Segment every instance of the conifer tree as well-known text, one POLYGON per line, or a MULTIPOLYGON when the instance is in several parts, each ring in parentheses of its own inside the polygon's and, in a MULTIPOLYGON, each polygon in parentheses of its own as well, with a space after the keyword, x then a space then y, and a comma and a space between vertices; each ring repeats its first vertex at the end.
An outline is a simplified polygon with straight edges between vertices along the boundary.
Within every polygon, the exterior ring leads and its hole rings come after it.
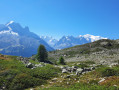
POLYGON ((61 56, 59 59, 59 64, 65 65, 65 61, 63 57, 61 56))
POLYGON ((38 47, 38 51, 36 57, 39 62, 46 62, 48 58, 48 54, 46 49, 44 45, 40 44, 39 49, 38 47))

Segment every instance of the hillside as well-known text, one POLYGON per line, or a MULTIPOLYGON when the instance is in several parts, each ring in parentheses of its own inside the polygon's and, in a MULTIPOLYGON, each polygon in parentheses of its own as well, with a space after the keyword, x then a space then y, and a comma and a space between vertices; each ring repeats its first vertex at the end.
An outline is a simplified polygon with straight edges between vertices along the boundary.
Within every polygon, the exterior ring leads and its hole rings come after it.
POLYGON ((78 45, 73 47, 60 50, 52 51, 54 52, 49 52, 49 57, 50 59, 59 60, 57 59, 61 56, 65 56, 64 57, 67 62, 85 61, 88 60, 95 61, 97 63, 109 64, 113 62, 114 63, 115 61, 116 63, 119 57, 119 40, 113 40, 105 39, 101 39, 103 40, 94 41, 96 42, 89 43, 82 45, 78 45))
POLYGON ((66 65, 62 65, 58 64, 56 65, 38 62, 30 59, 21 57, 4 55, 0 54, 0 90, 118 90, 119 88, 119 64, 111 66, 112 67, 105 65, 97 64, 93 61, 74 62, 66 63, 66 65), (28 60, 28 63, 24 63, 25 61, 23 60, 28 60))
POLYGON ((48 63, 40 62, 33 56, 28 58, 24 57, 11 56, 7 55, 0 54, 0 89, 3 90, 54 90, 103 90, 118 90, 119 88, 119 58, 119 49, 118 51, 119 45, 119 40, 109 40, 103 39, 94 42, 76 46, 75 47, 67 48, 66 49, 53 51, 48 53, 49 55, 49 60, 51 60, 46 62, 48 63), (63 56, 66 64, 62 64, 58 62, 60 56, 63 56), (50 64, 49 65, 50 62, 54 62, 50 64))

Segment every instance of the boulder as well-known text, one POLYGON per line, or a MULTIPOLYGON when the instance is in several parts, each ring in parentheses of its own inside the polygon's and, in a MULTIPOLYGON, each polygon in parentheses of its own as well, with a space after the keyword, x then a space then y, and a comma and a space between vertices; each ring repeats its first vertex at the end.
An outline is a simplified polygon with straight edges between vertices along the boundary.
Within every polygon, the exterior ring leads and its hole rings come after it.
POLYGON ((57 81, 57 78, 53 78, 52 81, 57 81))
POLYGON ((65 69, 62 69, 62 73, 67 73, 69 72, 65 69))
POLYGON ((83 72, 87 72, 92 70, 89 68, 85 68, 84 67, 83 72))
POLYGON ((33 68, 35 66, 31 63, 29 63, 25 66, 28 68, 33 68))
POLYGON ((67 75, 66 78, 70 78, 70 75, 67 75))
POLYGON ((82 68, 78 68, 76 71, 76 75, 82 74, 83 70, 82 68))
POLYGON ((35 64, 35 67, 43 67, 43 65, 41 64, 35 64))
POLYGON ((76 66, 72 66, 72 68, 79 68, 76 66))
POLYGON ((96 68, 94 67, 90 67, 91 70, 94 70, 96 68))

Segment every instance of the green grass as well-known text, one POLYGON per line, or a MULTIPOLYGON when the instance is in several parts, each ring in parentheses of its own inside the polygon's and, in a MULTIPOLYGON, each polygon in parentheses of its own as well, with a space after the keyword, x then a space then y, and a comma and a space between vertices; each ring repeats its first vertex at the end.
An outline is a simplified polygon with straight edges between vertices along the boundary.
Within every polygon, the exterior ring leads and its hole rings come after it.
POLYGON ((8 56, 8 59, 4 60, 0 60, 0 89, 3 85, 4 84, 7 90, 23 90, 23 89, 37 86, 41 85, 48 82, 47 81, 47 80, 57 76, 59 72, 61 72, 59 68, 55 68, 54 66, 50 65, 49 64, 43 67, 39 68, 32 69, 26 68, 24 64, 21 62, 15 59, 17 58, 14 56, 8 56))
POLYGON ((40 62, 32 60, 28 61, 34 64, 40 64, 40 62))
POLYGON ((119 88, 112 86, 108 87, 104 86, 96 85, 85 84, 77 83, 73 85, 71 85, 71 86, 67 88, 63 87, 54 87, 43 89, 39 89, 42 90, 118 90, 119 88))

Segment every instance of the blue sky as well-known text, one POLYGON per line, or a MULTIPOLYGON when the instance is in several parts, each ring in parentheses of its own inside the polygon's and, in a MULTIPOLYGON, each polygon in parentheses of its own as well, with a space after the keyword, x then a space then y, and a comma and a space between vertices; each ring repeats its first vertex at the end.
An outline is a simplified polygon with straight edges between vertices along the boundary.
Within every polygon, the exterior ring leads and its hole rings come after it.
POLYGON ((39 35, 41 35, 46 36, 44 35, 52 36, 56 38, 59 38, 63 36, 63 35, 68 36, 66 35, 71 35, 75 36, 87 34, 97 35, 110 38, 112 39, 116 39, 119 38, 119 0, 0 0, 0 24, 4 24, 12 20, 19 23, 23 26, 27 26, 31 29, 29 30, 38 34, 39 35))

